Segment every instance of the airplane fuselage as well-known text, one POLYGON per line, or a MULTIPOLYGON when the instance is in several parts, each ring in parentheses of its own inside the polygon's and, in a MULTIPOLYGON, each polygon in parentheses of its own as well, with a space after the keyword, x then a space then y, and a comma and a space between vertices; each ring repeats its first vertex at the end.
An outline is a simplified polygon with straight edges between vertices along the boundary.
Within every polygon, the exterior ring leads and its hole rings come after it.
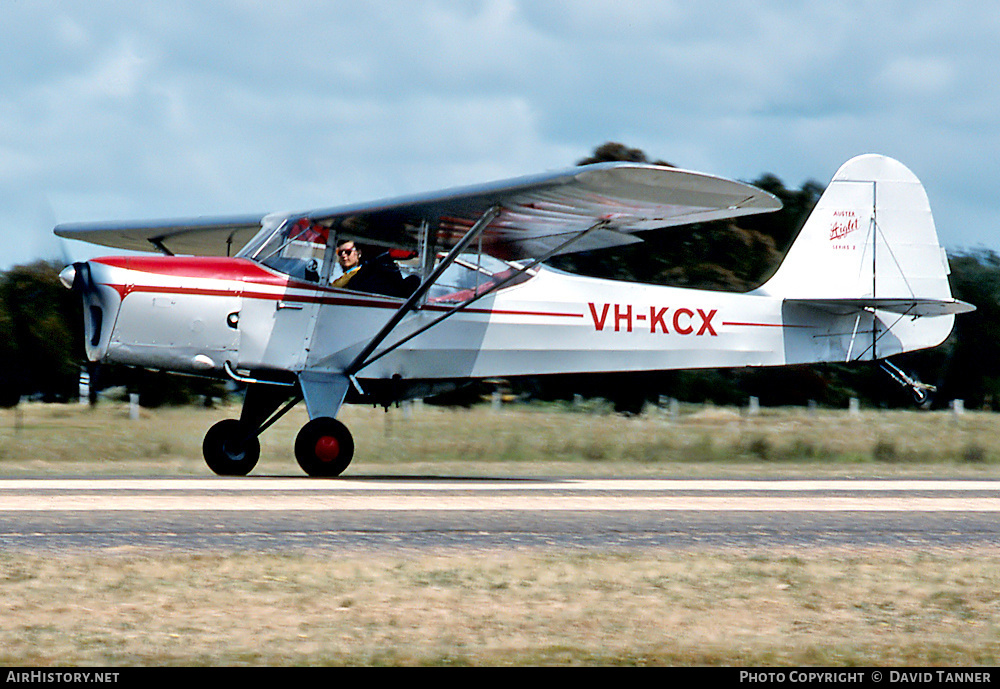
MULTIPOLYGON (((951 329, 952 318, 921 319, 918 343, 902 340, 891 327, 901 316, 874 311, 841 315, 759 293, 737 294, 667 287, 575 276, 541 267, 532 278, 484 297, 358 371, 357 379, 433 380, 569 373, 779 365, 876 359, 942 341, 951 329)), ((326 287, 292 278, 243 258, 109 257, 89 262, 103 310, 98 334, 88 334, 88 354, 92 360, 222 377, 225 370, 267 379, 269 372, 342 372, 403 303, 401 299, 326 287)), ((380 349, 386 348, 452 308, 452 304, 429 301, 404 319, 380 349)))

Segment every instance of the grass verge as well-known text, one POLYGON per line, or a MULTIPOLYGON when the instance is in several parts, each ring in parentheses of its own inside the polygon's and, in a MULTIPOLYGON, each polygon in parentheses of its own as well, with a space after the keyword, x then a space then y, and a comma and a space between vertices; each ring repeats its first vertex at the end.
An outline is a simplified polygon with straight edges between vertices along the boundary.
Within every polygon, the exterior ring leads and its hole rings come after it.
MULTIPOLYGON (((496 413, 486 405, 469 409, 449 409, 420 405, 390 410, 346 406, 339 415, 354 433, 357 451, 347 475, 490 475, 711 476, 715 475, 908 476, 997 476, 1000 472, 1000 414, 866 410, 856 415, 837 410, 765 409, 754 415, 732 408, 688 407, 673 415, 655 410, 633 417, 553 406, 509 406, 496 413)), ((0 413, 0 475, 95 474, 211 475, 201 457, 201 438, 214 421, 239 416, 239 407, 145 409, 133 420, 123 404, 105 403, 96 406, 30 404, 0 413)), ((295 435, 307 418, 300 405, 261 436, 262 459, 253 474, 302 475, 291 454, 295 435)))

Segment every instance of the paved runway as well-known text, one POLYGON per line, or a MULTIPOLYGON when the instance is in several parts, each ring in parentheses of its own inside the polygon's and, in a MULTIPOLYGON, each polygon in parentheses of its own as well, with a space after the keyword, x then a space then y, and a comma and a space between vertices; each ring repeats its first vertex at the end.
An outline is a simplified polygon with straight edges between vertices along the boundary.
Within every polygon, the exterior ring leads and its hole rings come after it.
POLYGON ((663 547, 684 548, 786 546, 992 547, 1000 544, 1000 480, 762 480, 462 479, 367 477, 327 480, 259 477, 235 478, 0 479, 0 548, 7 550, 87 551, 133 549, 294 551, 299 550, 402 550, 557 547, 578 549, 663 547))

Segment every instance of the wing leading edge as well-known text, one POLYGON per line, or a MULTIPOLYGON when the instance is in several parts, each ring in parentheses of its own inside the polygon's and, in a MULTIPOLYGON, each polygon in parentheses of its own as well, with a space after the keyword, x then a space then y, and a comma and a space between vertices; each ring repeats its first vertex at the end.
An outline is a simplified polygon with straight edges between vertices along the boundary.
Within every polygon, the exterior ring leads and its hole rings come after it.
MULTIPOLYGON (((602 222, 602 226, 571 246, 574 252, 642 241, 632 233, 778 210, 782 205, 775 197, 751 185, 700 173, 652 165, 632 163, 603 163, 549 173, 407 197, 287 214, 287 217, 306 217, 360 241, 390 247, 416 249, 422 225, 426 224, 438 249, 450 249, 481 216, 496 205, 503 209, 482 234, 483 250, 500 258, 515 259, 539 256, 563 244, 567 238, 602 222)), ((130 250, 157 250, 180 254, 231 255, 260 229, 265 215, 185 219, 181 220, 58 225, 54 231, 59 236, 130 250)))
POLYGON ((210 256, 232 256, 261 230, 261 224, 266 215, 204 217, 162 220, 74 223, 57 225, 54 232, 57 236, 130 251, 157 251, 170 254, 188 254, 210 256))

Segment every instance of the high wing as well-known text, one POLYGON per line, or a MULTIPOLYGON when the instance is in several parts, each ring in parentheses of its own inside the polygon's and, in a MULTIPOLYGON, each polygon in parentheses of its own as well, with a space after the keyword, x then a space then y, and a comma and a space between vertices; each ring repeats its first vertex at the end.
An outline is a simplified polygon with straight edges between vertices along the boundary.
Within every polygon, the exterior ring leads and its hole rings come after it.
POLYGON ((93 222, 60 224, 53 230, 57 236, 130 251, 158 251, 169 254, 186 254, 210 256, 232 256, 260 231, 265 214, 257 215, 205 217, 159 220, 93 222))
MULTIPOLYGON (((634 163, 602 163, 549 173, 407 197, 286 214, 286 217, 304 217, 365 243, 416 250, 423 227, 428 230, 437 250, 451 249, 473 225, 493 209, 500 210, 480 234, 483 250, 502 259, 520 259, 561 252, 561 245, 574 252, 639 242, 636 232, 779 210, 781 201, 754 186, 718 177, 674 168, 634 163), (587 232, 578 241, 567 243, 566 239, 587 232)), ((260 229, 264 214, 238 217, 197 218, 188 220, 75 224, 57 226, 56 235, 131 250, 158 250, 174 254, 231 255, 260 229)))

